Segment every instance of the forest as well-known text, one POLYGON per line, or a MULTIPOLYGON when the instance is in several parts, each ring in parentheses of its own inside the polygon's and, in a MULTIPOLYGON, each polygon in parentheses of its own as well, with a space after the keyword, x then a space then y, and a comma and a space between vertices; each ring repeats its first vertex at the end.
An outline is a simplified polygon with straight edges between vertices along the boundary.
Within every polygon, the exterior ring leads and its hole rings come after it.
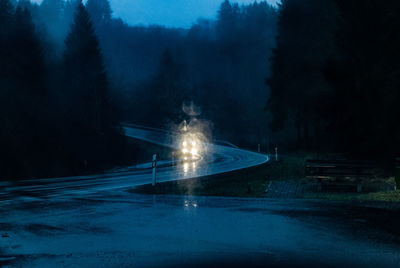
POLYGON ((266 108, 274 117, 269 123, 270 128, 283 134, 286 142, 290 140, 285 135, 291 136, 292 144, 287 146, 292 149, 325 152, 343 153, 351 157, 368 158, 393 162, 393 157, 400 153, 400 110, 398 105, 400 101, 400 55, 399 51, 400 3, 394 0, 385 1, 373 0, 360 1, 354 0, 283 0, 279 10, 277 45, 271 60, 272 73, 265 82, 271 91, 266 108))
POLYGON ((113 166, 131 163, 138 151, 129 147, 121 126, 121 121, 163 128, 187 118, 181 107, 192 102, 202 111, 198 117, 210 123, 213 136, 253 150, 260 143, 266 152, 277 146, 285 152, 304 151, 326 153, 344 153, 350 156, 368 158, 391 159, 400 152, 399 102, 400 98, 400 55, 399 51, 400 3, 395 0, 382 1, 376 0, 283 0, 276 8, 261 0, 248 5, 239 5, 228 0, 223 1, 214 20, 200 19, 188 29, 167 28, 160 25, 148 26, 129 25, 114 15, 108 0, 44 0, 39 4, 24 0, 0 0, 0 143, 1 149, 0 178, 28 178, 73 175, 104 170, 113 166))

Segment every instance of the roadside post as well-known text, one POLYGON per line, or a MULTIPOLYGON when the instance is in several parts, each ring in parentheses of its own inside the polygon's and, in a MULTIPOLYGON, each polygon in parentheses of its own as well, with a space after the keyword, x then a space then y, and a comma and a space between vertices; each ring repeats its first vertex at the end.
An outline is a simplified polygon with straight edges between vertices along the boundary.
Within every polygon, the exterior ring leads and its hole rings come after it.
POLYGON ((157 154, 155 154, 153 155, 152 168, 152 186, 154 187, 156 184, 156 174, 157 158, 157 154))
POLYGON ((275 147, 275 161, 278 161, 278 147, 275 147))
POLYGON ((261 146, 262 145, 258 144, 258 153, 262 152, 261 151, 261 146))

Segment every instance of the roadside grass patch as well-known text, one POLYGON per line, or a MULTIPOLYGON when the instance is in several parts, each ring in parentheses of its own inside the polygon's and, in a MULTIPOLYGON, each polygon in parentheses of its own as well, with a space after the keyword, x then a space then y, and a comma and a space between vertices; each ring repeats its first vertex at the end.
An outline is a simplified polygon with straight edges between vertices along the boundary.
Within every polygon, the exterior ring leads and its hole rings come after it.
POLYGON ((400 202, 400 191, 398 190, 396 191, 385 192, 367 193, 308 193, 304 194, 304 198, 313 199, 337 200, 337 201, 341 200, 348 201, 369 201, 392 202, 400 202))
POLYGON ((160 183, 153 187, 149 185, 140 186, 130 191, 136 193, 155 194, 197 195, 214 196, 250 197, 264 197, 266 188, 271 181, 290 180, 299 180, 304 177, 304 167, 306 156, 300 155, 284 156, 278 161, 271 159, 268 163, 254 167, 232 172, 198 178, 181 180, 177 181, 160 183))
MULTIPOLYGON (((192 195, 211 196, 250 197, 265 197, 268 186, 277 182, 297 182, 303 185, 309 183, 304 177, 306 159, 314 158, 312 155, 302 154, 294 154, 290 155, 283 155, 277 162, 272 158, 268 163, 242 170, 198 178, 159 183, 154 188, 149 184, 129 190, 133 193, 152 194, 192 195)), ((400 202, 400 191, 396 191, 361 193, 309 192, 305 191, 300 198, 307 199, 318 199, 344 201, 370 201, 393 202, 400 202)), ((392 183, 393 177, 383 181, 386 183, 392 183)))

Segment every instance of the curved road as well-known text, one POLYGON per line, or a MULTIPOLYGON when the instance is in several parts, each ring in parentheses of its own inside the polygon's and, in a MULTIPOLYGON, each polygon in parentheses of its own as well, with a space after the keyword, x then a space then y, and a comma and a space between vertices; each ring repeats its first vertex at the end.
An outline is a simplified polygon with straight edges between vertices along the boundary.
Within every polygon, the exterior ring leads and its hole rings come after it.
MULTIPOLYGON (((18 185, 0 187, 0 266, 15 267, 204 267, 390 267, 399 268, 400 258, 398 228, 399 206, 381 204, 317 201, 298 199, 283 199, 182 196, 132 194, 122 189, 151 182, 150 170, 141 164, 141 169, 104 175, 41 180, 34 180, 39 185, 32 185, 32 181, 22 182, 18 185), (6 195, 1 196, 5 189, 10 192, 6 195)), ((209 145, 209 157, 195 164, 168 166, 159 169, 159 178, 163 181, 181 179, 229 171, 267 162, 269 157, 255 153, 217 145, 209 145)), ((162 132, 127 128, 125 133, 132 137, 168 146, 174 147, 173 137, 162 132)))
MULTIPOLYGON (((92 193, 103 190, 118 189, 137 186, 151 183, 151 169, 147 168, 137 168, 132 171, 111 173, 98 175, 46 179, 40 179, 20 181, 12 184, 0 185, 0 200, 6 201, 11 199, 16 194, 24 196, 34 196, 47 197, 74 194, 83 194, 92 193)), ((161 182, 185 179, 218 174, 246 168, 262 164, 269 161, 269 157, 265 155, 226 146, 211 144, 207 144, 207 157, 197 161, 183 164, 160 166, 157 170, 157 181, 161 182)), ((154 130, 125 127, 126 136, 164 146, 175 148, 176 144, 174 142, 175 138, 173 134, 154 130)))

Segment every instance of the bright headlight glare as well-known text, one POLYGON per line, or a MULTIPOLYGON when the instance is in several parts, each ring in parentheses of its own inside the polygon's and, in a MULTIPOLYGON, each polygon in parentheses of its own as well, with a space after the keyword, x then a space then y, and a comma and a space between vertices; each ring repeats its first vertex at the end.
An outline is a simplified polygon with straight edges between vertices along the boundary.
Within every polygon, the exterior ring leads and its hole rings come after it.
POLYGON ((187 146, 187 142, 185 140, 183 143, 184 148, 185 147, 187 146))

